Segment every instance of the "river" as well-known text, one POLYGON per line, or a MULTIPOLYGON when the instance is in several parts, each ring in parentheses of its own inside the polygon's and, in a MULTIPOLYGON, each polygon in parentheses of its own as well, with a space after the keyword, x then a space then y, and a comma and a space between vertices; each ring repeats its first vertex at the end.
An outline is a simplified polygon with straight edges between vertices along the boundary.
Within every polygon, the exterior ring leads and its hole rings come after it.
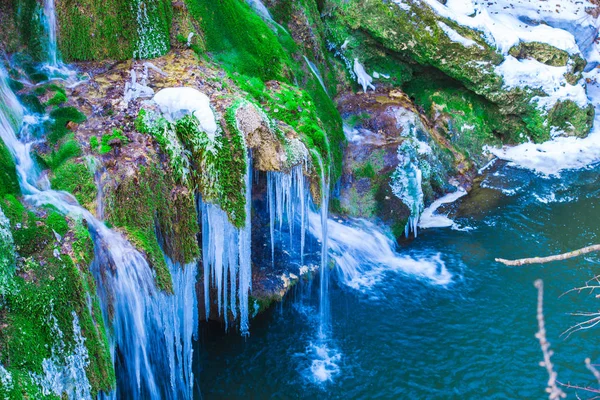
POLYGON ((333 277, 330 292, 332 330, 329 357, 332 373, 330 379, 320 382, 310 368, 310 355, 318 311, 318 279, 298 285, 284 301, 253 320, 249 337, 245 338, 234 332, 226 334, 219 324, 202 326, 194 354, 195 375, 204 399, 221 398, 314 398, 507 399, 544 398, 547 373, 539 364, 543 355, 535 335, 537 328, 535 279, 545 280, 545 317, 559 381, 593 386, 594 378, 585 368, 584 358, 597 359, 596 330, 580 331, 567 338, 560 333, 581 320, 569 313, 597 310, 597 301, 587 293, 560 295, 594 277, 600 259, 595 255, 542 265, 508 267, 494 261, 495 257, 516 258, 561 253, 595 243, 600 229, 599 168, 562 173, 560 177, 547 178, 497 162, 470 194, 454 205, 455 222, 463 230, 445 229, 422 230, 417 239, 402 246, 398 252, 422 259, 439 258, 452 276, 450 284, 437 284, 418 276, 395 271, 387 271, 379 282, 370 287, 350 288, 333 277))

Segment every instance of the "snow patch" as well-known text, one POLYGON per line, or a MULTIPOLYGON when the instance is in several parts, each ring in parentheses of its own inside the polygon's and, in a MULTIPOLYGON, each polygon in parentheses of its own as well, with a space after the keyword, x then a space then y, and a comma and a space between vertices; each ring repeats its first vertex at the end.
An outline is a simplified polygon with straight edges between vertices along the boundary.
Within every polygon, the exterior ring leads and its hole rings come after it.
POLYGON ((483 50, 483 46, 470 39, 466 38, 456 31, 444 23, 439 21, 438 20, 437 24, 452 41, 459 43, 466 47, 476 46, 483 50))
POLYGON ((531 99, 544 109, 549 110, 559 101, 570 100, 574 102, 580 107, 587 107, 588 100, 583 82, 574 85, 570 85, 563 76, 568 72, 567 67, 557 67, 549 66, 532 59, 519 60, 512 56, 507 56, 504 62, 495 68, 495 72, 503 77, 505 88, 510 89, 518 87, 526 87, 543 90, 548 96, 537 96, 531 99))
POLYGON ((153 100, 159 107, 162 113, 173 121, 179 119, 188 114, 193 114, 198 120, 203 131, 206 132, 211 140, 214 140, 217 130, 217 124, 215 116, 210 106, 210 100, 207 95, 193 88, 188 87, 164 88, 154 95, 153 100))

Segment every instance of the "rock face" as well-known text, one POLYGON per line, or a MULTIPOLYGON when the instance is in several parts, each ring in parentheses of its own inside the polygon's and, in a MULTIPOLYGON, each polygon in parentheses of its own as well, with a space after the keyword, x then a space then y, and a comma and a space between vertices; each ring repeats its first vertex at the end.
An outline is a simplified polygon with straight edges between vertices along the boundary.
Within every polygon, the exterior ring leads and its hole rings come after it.
POLYGON ((436 131, 428 120, 422 116, 409 98, 398 90, 382 89, 359 95, 344 93, 337 99, 344 121, 348 143, 344 157, 344 170, 340 187, 339 205, 341 213, 368 218, 378 218, 390 226, 397 237, 403 236, 409 219, 418 217, 424 203, 428 203, 451 188, 447 183, 454 174, 461 176, 464 184, 469 180, 468 174, 470 165, 460 153, 456 151, 452 144, 436 131), (403 192, 402 188, 408 185, 413 171, 420 174, 419 190, 414 193, 403 192))
POLYGON ((326 23, 331 33, 331 38, 340 56, 349 62, 357 57, 370 70, 385 74, 397 84, 408 84, 418 98, 424 84, 417 81, 431 79, 432 73, 452 79, 460 86, 481 97, 480 103, 490 103, 502 116, 505 124, 494 124, 492 129, 505 141, 519 142, 528 137, 535 141, 543 141, 559 131, 566 135, 586 136, 592 123, 593 111, 585 95, 585 83, 580 79, 585 62, 575 43, 573 36, 564 31, 547 27, 548 33, 533 31, 534 26, 540 29, 539 22, 532 23, 530 37, 537 35, 543 38, 553 34, 565 38, 565 49, 547 43, 525 42, 510 46, 513 33, 493 31, 499 23, 491 18, 487 25, 482 22, 485 11, 470 16, 461 14, 434 0, 428 1, 405 0, 392 2, 380 0, 352 1, 330 0, 328 4, 326 23), (540 76, 553 76, 550 83, 540 76), (570 110, 569 117, 563 111, 564 107, 570 110))

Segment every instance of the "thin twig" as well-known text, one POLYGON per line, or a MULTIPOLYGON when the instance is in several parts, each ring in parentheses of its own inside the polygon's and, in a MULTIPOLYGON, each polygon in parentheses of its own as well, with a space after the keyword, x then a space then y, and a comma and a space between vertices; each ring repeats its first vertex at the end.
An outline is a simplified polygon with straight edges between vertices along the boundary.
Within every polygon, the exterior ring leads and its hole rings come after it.
POLYGON ((543 354, 544 358, 542 362, 540 362, 540 366, 545 367, 549 376, 546 392, 549 393, 549 400, 555 400, 566 397, 566 393, 562 389, 558 387, 556 379, 558 374, 554 371, 554 367, 551 361, 551 357, 553 352, 550 348, 550 344, 547 340, 543 310, 543 280, 537 279, 534 284, 538 291, 537 316, 539 330, 535 336, 539 341, 543 354))
POLYGON ((600 251, 600 244, 590 246, 586 247, 577 250, 562 254, 545 257, 536 257, 513 260, 509 260, 497 258, 495 260, 509 266, 519 266, 527 264, 549 263, 548 262, 563 260, 575 257, 592 252, 600 251))

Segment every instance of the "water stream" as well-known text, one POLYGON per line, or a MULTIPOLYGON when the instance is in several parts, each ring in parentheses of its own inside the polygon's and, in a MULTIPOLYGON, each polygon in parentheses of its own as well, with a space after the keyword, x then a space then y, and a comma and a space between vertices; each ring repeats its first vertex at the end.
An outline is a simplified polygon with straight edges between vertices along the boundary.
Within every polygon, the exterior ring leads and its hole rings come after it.
POLYGON ((152 272, 144 257, 127 242, 124 237, 106 227, 104 223, 78 204, 74 197, 67 193, 52 190, 46 176, 42 174, 36 166, 30 153, 32 143, 26 141, 28 134, 19 132, 26 112, 8 86, 6 72, 0 68, 0 101, 7 107, 0 109, 0 136, 15 158, 19 180, 25 201, 37 207, 52 205, 63 214, 86 221, 95 243, 95 259, 91 268, 97 281, 106 324, 112 327, 111 348, 117 373, 117 392, 110 395, 122 398, 191 398, 193 383, 191 368, 191 349, 192 337, 197 325, 197 316, 195 310, 195 292, 193 282, 195 278, 195 265, 176 266, 169 262, 174 280, 175 296, 167 296, 157 290, 152 272))

